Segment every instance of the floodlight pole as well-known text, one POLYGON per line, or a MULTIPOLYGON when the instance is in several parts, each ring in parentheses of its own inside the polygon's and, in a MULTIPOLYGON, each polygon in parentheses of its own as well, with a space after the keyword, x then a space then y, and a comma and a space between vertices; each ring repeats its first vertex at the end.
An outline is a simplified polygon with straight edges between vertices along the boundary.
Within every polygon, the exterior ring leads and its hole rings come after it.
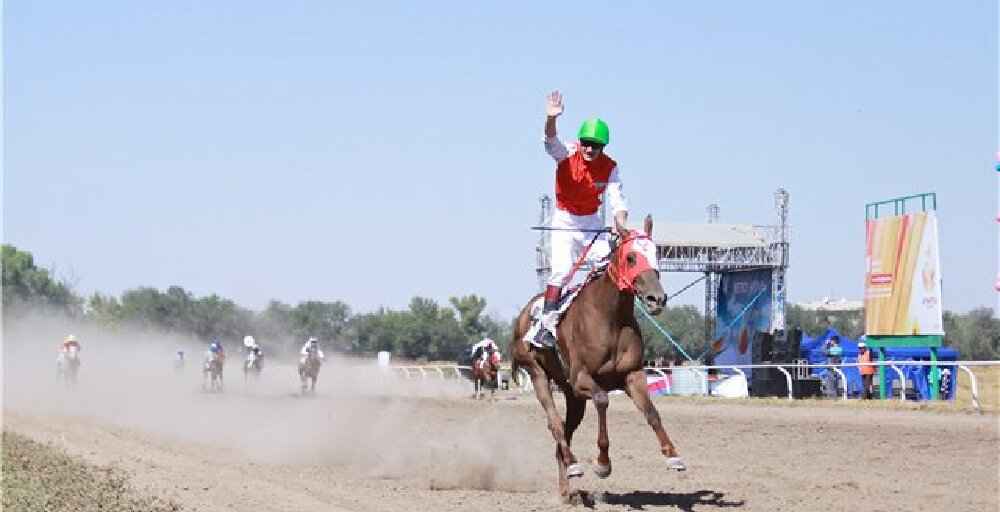
MULTIPOLYGON (((705 315, 705 334, 706 346, 710 346, 715 335, 715 328, 717 312, 717 303, 719 279, 719 273, 712 268, 711 260, 715 256, 709 251, 707 257, 705 276, 705 305, 704 309, 705 315)), ((712 203, 707 208, 707 224, 715 224, 719 222, 720 208, 718 204, 712 203)))
POLYGON ((780 263, 772 268, 771 321, 771 329, 778 346, 784 348, 786 339, 785 311, 786 295, 786 274, 789 261, 789 237, 788 220, 789 194, 784 188, 778 188, 774 195, 777 218, 777 226, 778 232, 773 250, 778 252, 776 260, 780 263))

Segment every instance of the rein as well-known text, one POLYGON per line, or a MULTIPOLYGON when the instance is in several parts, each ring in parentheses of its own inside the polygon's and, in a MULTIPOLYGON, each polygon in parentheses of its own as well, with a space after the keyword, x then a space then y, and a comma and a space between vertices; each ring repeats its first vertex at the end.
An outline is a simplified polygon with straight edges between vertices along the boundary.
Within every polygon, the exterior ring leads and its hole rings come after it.
MULTIPOLYGON (((611 232, 610 228, 606 228, 599 230, 594 230, 596 233, 590 242, 581 253, 579 257, 565 277, 560 285, 561 287, 565 287, 572 279, 576 272, 580 267, 590 250, 602 234, 609 233, 611 232)), ((591 232, 592 230, 588 230, 586 231, 591 232)))

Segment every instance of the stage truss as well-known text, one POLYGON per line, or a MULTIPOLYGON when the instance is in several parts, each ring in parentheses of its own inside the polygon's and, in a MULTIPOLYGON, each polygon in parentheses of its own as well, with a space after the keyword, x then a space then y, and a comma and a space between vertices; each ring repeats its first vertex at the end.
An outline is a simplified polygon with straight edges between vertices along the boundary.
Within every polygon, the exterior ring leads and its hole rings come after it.
MULTIPOLYGON (((707 224, 679 224, 660 221, 654 222, 654 241, 657 247, 658 267, 661 272, 680 273, 702 273, 694 282, 705 280, 705 298, 704 309, 706 342, 713 338, 715 330, 717 294, 721 275, 728 272, 769 269, 772 275, 771 326, 776 342, 785 342, 785 328, 786 276, 789 260, 788 192, 780 188, 774 193, 775 225, 743 225, 719 223, 719 205, 709 205, 707 224)), ((548 232, 542 230, 536 248, 536 273, 540 290, 544 287, 551 269, 549 263, 550 248, 548 232)), ((552 212, 552 199, 546 195, 539 198, 541 209, 538 226, 548 226, 552 212)), ((693 282, 680 288, 681 292, 691 287, 693 282)))

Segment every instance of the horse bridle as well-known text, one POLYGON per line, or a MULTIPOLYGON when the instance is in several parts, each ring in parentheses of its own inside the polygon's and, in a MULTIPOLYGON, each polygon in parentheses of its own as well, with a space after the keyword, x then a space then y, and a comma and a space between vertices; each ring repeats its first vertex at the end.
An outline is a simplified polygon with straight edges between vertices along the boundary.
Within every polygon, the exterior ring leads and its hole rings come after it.
POLYGON ((607 257, 608 262, 607 271, 608 275, 620 290, 630 293, 635 293, 634 283, 630 282, 626 283, 624 289, 620 284, 621 269, 617 269, 617 259, 619 250, 624 246, 631 242, 641 239, 646 239, 652 241, 652 239, 649 235, 636 231, 630 231, 626 236, 621 237, 616 233, 612 234, 613 238, 611 242, 612 248, 607 257), (618 272, 618 277, 614 276, 615 272, 618 272), (619 237, 621 240, 614 240, 619 237))

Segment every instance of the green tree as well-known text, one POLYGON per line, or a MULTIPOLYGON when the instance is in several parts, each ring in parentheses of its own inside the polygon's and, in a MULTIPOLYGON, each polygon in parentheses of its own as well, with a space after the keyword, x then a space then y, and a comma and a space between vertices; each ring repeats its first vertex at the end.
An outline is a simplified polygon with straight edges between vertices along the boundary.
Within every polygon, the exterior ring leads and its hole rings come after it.
POLYGON ((113 296, 106 296, 99 293, 95 293, 87 300, 86 316, 100 325, 107 327, 114 328, 118 327, 121 323, 122 319, 122 310, 121 305, 117 298, 113 296))
POLYGON ((316 337, 329 346, 344 350, 350 345, 342 338, 350 317, 350 308, 346 303, 339 301, 332 302, 308 301, 299 304, 289 312, 288 322, 292 335, 298 340, 304 340, 310 337, 316 337))
POLYGON ((460 297, 452 297, 448 300, 459 315, 459 321, 462 330, 470 341, 477 340, 486 330, 483 322, 481 316, 486 307, 487 302, 485 298, 479 297, 473 294, 460 297))
MULTIPOLYGON (((704 336, 704 317, 697 307, 690 305, 667 307, 654 317, 659 326, 666 330, 684 351, 693 358, 698 357, 704 350, 707 345, 704 336)), ((636 315, 643 335, 645 347, 644 358, 651 359, 661 357, 683 360, 684 358, 674 345, 661 334, 639 310, 637 305, 636 315)))
POLYGON ((81 314, 83 301, 76 295, 67 283, 55 280, 49 271, 36 266, 31 253, 19 250, 13 245, 3 244, 2 249, 2 291, 5 314, 30 308, 45 307, 61 311, 74 316, 81 314))
POLYGON ((992 308, 975 308, 965 315, 959 315, 945 311, 944 316, 945 344, 958 350, 962 359, 979 360, 990 360, 1000 358, 1000 320, 994 317, 992 308))

